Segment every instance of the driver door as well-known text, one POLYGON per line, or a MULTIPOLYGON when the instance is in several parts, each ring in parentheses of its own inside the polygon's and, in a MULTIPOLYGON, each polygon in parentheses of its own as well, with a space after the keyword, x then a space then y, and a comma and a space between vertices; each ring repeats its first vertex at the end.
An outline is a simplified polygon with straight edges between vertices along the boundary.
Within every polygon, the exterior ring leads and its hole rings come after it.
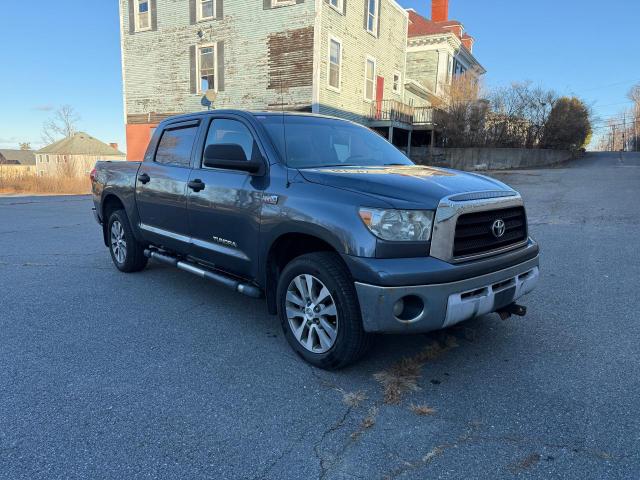
POLYGON ((262 201, 263 193, 268 183, 268 175, 255 176, 243 171, 224 168, 213 168, 203 165, 203 155, 208 145, 215 144, 241 146, 247 159, 255 158, 258 153, 264 158, 264 153, 259 149, 255 133, 249 124, 239 117, 227 116, 216 116, 210 120, 203 148, 199 149, 198 158, 191 173, 189 185, 197 185, 195 190, 190 186, 188 194, 188 219, 192 239, 191 256, 227 272, 246 278, 256 278, 258 271, 258 258, 262 201))

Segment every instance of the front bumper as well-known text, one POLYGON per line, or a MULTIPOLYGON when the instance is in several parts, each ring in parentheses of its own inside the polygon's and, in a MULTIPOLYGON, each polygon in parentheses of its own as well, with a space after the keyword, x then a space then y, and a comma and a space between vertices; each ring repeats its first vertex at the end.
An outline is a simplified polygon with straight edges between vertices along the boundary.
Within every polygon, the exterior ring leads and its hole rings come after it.
POLYGON ((513 266, 482 275, 447 283, 410 286, 379 286, 356 282, 355 286, 360 304, 365 331, 387 333, 422 333, 447 327, 471 318, 493 312, 512 303, 535 288, 539 278, 539 255, 513 266), (407 297, 418 297, 411 299, 412 303, 423 304, 423 308, 416 308, 408 315, 400 315, 401 319, 394 314, 394 307, 397 301, 407 297))

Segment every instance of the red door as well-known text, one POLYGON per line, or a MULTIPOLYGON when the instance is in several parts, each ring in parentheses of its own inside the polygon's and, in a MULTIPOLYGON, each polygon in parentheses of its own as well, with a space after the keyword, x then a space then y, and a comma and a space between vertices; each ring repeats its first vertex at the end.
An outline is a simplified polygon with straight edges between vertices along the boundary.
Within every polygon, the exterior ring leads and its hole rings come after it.
POLYGON ((380 76, 377 76, 376 83, 376 94, 375 98, 376 104, 376 114, 377 112, 376 118, 380 119, 382 112, 382 104, 384 92, 384 77, 380 76))

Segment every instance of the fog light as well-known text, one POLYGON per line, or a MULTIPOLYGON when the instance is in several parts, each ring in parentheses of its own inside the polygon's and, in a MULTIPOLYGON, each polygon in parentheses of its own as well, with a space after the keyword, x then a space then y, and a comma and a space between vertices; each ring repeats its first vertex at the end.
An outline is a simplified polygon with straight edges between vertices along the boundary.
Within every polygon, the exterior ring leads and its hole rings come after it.
POLYGON ((393 314, 398 320, 405 321, 413 321, 419 318, 424 311, 425 306, 423 300, 419 297, 415 295, 409 295, 398 300, 393 307, 393 314))
POLYGON ((401 299, 394 304, 393 309, 393 314, 395 317, 399 317, 402 313, 404 309, 404 301, 405 300, 401 299))

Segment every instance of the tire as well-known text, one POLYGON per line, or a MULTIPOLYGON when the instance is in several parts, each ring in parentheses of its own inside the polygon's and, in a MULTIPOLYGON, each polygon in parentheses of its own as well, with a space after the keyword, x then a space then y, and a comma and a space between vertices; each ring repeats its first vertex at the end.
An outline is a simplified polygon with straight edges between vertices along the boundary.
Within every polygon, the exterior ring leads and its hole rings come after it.
POLYGON ((128 273, 142 271, 148 263, 148 258, 144 256, 144 245, 140 243, 135 239, 126 214, 123 209, 112 211, 107 224, 107 238, 109 249, 113 263, 120 271, 128 273))
POLYGON ((329 252, 318 252, 300 256, 291 261, 284 269, 279 278, 277 292, 278 313, 286 339, 294 350, 307 362, 317 367, 328 370, 340 369, 359 360, 366 352, 370 345, 372 336, 363 330, 360 309, 353 281, 349 272, 337 254, 329 252), (311 294, 304 295, 309 291, 309 282, 311 282, 311 294))

